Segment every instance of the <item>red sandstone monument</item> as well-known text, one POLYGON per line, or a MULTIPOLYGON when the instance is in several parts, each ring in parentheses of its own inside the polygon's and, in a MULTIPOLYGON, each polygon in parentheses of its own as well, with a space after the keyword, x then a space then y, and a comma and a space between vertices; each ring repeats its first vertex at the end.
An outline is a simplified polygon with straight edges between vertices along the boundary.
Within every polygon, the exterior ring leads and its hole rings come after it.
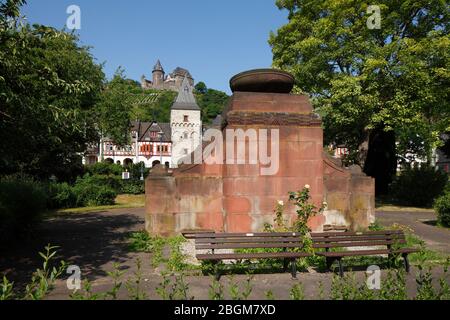
MULTIPOLYGON (((268 168, 265 163, 248 161, 244 165, 230 159, 230 141, 225 142, 221 157, 226 160, 222 163, 207 164, 215 161, 205 161, 197 164, 183 165, 171 171, 161 167, 155 168, 146 180, 146 229, 150 234, 167 235, 175 234, 187 230, 214 230, 218 232, 261 232, 265 222, 273 223, 275 206, 281 199, 286 205, 285 215, 291 222, 295 215, 295 208, 288 203, 288 192, 300 190, 309 184, 313 201, 319 208, 325 200, 328 205, 324 214, 311 219, 310 226, 313 231, 322 231, 324 225, 346 226, 353 230, 365 229, 374 221, 375 193, 375 184, 373 179, 363 174, 359 167, 346 168, 323 151, 323 133, 320 116, 315 114, 307 96, 290 94, 295 79, 288 73, 270 69, 262 69, 241 73, 231 79, 232 96, 224 113, 221 129, 225 140, 227 131, 240 129, 244 132, 252 130, 260 133, 267 129, 273 135, 278 134, 279 168, 271 174, 263 174, 263 168, 268 168)), ((246 159, 251 159, 252 145, 267 149, 268 154, 275 153, 274 145, 263 143, 259 135, 256 139, 250 135, 232 141, 244 143, 246 159)), ((221 158, 213 152, 210 158, 221 158)))

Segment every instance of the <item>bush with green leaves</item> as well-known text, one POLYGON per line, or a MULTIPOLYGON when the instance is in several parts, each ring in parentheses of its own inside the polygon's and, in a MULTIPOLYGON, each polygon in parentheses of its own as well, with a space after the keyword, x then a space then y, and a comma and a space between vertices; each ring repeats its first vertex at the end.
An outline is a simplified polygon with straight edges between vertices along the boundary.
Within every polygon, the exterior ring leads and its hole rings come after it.
POLYGON ((120 191, 121 194, 131 194, 136 195, 145 193, 145 185, 144 181, 136 180, 125 180, 121 183, 122 185, 120 191))
POLYGON ((438 220, 439 224, 446 227, 450 227, 450 192, 447 192, 441 197, 436 200, 434 206, 438 216, 438 220))
POLYGON ((433 167, 424 165, 419 168, 419 167, 408 168, 397 177, 391 185, 391 193, 394 200, 401 205, 407 205, 421 207, 427 207, 432 206, 434 200, 442 194, 448 181, 448 175, 441 170, 437 170, 433 167))
POLYGON ((83 178, 78 179, 73 189, 77 199, 76 204, 78 207, 89 206, 114 205, 118 193, 114 187, 117 182, 120 189, 120 180, 117 180, 111 177, 99 176, 86 176, 83 178))
POLYGON ((105 162, 98 162, 98 163, 91 165, 86 166, 85 169, 86 173, 90 174, 91 175, 115 175, 119 176, 121 175, 123 171, 123 167, 120 165, 116 164, 112 164, 105 162))
POLYGON ((71 208, 76 207, 77 203, 77 198, 72 186, 67 183, 49 183, 47 186, 47 196, 48 194, 47 207, 48 209, 52 209, 71 208))
POLYGON ((47 196, 43 186, 39 183, 28 177, 14 176, 0 178, 0 235, 1 243, 10 239, 21 235, 40 220, 40 214, 46 210, 47 196))

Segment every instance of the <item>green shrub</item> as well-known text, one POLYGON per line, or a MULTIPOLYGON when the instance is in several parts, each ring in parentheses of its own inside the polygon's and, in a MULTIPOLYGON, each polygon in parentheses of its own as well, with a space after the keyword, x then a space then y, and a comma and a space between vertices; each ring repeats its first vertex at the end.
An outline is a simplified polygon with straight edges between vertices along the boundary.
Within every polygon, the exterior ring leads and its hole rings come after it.
POLYGON ((7 240, 21 235, 40 220, 40 214, 46 210, 47 197, 43 186, 39 183, 29 178, 25 177, 16 176, 14 177, 4 177, 0 179, 0 244, 7 240))
POLYGON ((74 193, 76 197, 76 206, 81 207, 86 206, 90 206, 111 205, 115 204, 115 199, 118 193, 111 185, 115 185, 119 180, 119 187, 120 185, 120 180, 109 179, 109 177, 103 178, 100 176, 86 176, 83 178, 79 178, 73 188, 74 193))
POLYGON ((125 180, 123 181, 122 182, 122 186, 120 192, 122 194, 131 194, 136 195, 145 193, 145 186, 144 181, 136 180, 125 180))
POLYGON ((448 192, 441 197, 437 199, 434 206, 436 211, 438 215, 438 222, 443 226, 450 227, 450 192, 448 192))
POLYGON ((437 170, 433 167, 427 166, 423 166, 420 168, 409 168, 402 172, 394 181, 391 186, 391 193, 395 201, 401 205, 405 205, 421 207, 430 207, 436 198, 442 194, 448 180, 447 174, 441 170, 437 170))
POLYGON ((86 172, 87 173, 91 175, 112 175, 121 176, 121 175, 123 171, 124 170, 122 166, 117 164, 111 164, 104 162, 100 162, 95 164, 86 166, 85 168, 86 172))
POLYGON ((76 207, 77 198, 73 190, 72 186, 66 183, 50 183, 47 187, 48 200, 47 207, 51 209, 71 208, 76 207))

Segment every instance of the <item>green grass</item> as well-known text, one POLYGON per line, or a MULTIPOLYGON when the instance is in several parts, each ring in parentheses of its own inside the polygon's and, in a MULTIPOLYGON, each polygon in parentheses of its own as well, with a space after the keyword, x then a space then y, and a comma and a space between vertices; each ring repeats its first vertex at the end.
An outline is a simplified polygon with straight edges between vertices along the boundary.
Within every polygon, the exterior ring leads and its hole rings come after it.
POLYGON ((418 207, 402 206, 396 204, 391 200, 387 198, 377 198, 376 201, 376 210, 378 211, 393 212, 426 212, 435 213, 435 210, 432 208, 422 208, 418 207))
POLYGON ((55 212, 48 214, 50 216, 56 215, 75 214, 81 214, 88 213, 99 212, 116 209, 129 208, 141 208, 145 206, 145 195, 119 195, 116 199, 116 205, 100 206, 96 206, 76 208, 72 208, 59 210, 55 212))

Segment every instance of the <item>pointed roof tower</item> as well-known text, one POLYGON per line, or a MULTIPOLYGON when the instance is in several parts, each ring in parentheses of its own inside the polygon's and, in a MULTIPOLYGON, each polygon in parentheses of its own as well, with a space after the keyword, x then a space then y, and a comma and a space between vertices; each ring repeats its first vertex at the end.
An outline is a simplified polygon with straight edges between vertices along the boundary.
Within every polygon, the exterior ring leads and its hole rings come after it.
POLYGON ((179 90, 178 96, 175 102, 172 106, 172 110, 196 110, 200 111, 200 108, 197 103, 195 97, 193 93, 193 88, 190 84, 188 78, 185 76, 183 80, 182 84, 179 90))
POLYGON ((161 71, 164 72, 164 70, 161 64, 159 59, 158 59, 153 69, 153 72, 157 71, 161 71))

